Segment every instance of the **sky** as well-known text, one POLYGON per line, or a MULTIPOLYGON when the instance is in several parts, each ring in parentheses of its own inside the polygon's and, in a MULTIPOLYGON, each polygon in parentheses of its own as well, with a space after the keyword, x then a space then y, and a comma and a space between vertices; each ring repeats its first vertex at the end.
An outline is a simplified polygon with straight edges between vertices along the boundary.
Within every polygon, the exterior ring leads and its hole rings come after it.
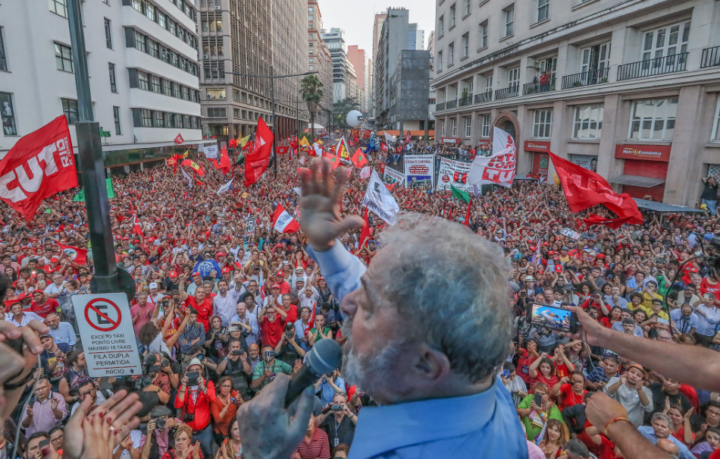
POLYGON ((384 13, 388 7, 403 8, 410 10, 410 23, 418 23, 418 28, 425 31, 425 40, 424 49, 426 49, 430 32, 434 30, 436 0, 363 0, 359 1, 341 0, 319 0, 319 5, 323 21, 323 27, 328 30, 332 27, 344 29, 346 34, 346 46, 359 45, 361 49, 364 49, 368 58, 372 55, 372 38, 374 18, 375 13, 384 13))

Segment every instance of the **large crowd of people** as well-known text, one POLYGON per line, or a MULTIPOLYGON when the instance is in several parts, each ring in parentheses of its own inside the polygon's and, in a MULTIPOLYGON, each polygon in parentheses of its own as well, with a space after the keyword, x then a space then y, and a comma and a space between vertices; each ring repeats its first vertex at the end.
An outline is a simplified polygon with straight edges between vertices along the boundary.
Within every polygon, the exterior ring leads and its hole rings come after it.
MULTIPOLYGON (((208 172, 190 185, 168 165, 112 177, 115 194, 110 210, 117 266, 132 275, 136 288, 131 313, 145 374, 119 378, 90 378, 73 310, 71 296, 92 293, 93 260, 78 264, 58 244, 88 250, 88 220, 82 201, 74 201, 77 188, 48 198, 30 223, 3 204, 0 254, 7 285, 4 321, 0 321, 0 332, 41 321, 39 368, 24 383, 22 401, 6 418, 0 442, 4 456, 27 459, 80 457, 77 451, 68 451, 69 430, 96 407, 113 407, 127 391, 137 393, 139 424, 124 424, 131 432, 109 452, 116 459, 238 459, 244 453, 237 412, 280 374, 293 375, 301 368, 304 357, 320 339, 344 341, 340 304, 310 253, 303 231, 281 234, 273 229, 272 215, 279 204, 300 222, 299 168, 306 167, 313 158, 302 151, 278 158, 277 177, 270 167, 259 182, 246 189, 242 184, 242 164, 232 169, 236 179, 228 192, 216 193, 230 179, 203 157, 194 158, 208 172), (135 228, 133 215, 138 217, 142 235, 135 228)), ((509 262, 507 306, 516 318, 506 363, 495 371, 510 394, 526 436, 531 459, 624 458, 607 434, 607 426, 593 426, 584 410, 591 398, 619 404, 629 425, 674 458, 717 458, 720 445, 720 393, 705 391, 649 369, 624 356, 583 339, 582 329, 563 331, 529 318, 533 305, 558 308, 579 307, 603 327, 650 340, 716 349, 720 346, 720 273, 700 257, 711 252, 704 236, 720 232, 720 219, 710 214, 645 215, 645 224, 620 228, 586 227, 580 214, 571 213, 561 189, 551 184, 525 180, 475 197, 469 205, 447 193, 422 187, 390 189, 401 210, 464 224, 478 237, 491 241, 509 262)), ((291 459, 346 458, 353 445, 356 424, 363 408, 377 403, 338 370, 317 379, 311 420, 291 459)), ((339 241, 367 267, 372 263, 388 223, 368 212, 369 239, 361 240, 362 228, 347 232, 339 241)), ((345 215, 364 215, 363 201, 368 181, 353 167, 338 211, 345 215)), ((433 151, 471 158, 476 151, 448 152, 437 146, 411 144, 387 156, 381 151, 368 153, 369 165, 380 173, 406 151, 433 151)), ((592 209, 594 213, 609 216, 603 209, 592 209)))

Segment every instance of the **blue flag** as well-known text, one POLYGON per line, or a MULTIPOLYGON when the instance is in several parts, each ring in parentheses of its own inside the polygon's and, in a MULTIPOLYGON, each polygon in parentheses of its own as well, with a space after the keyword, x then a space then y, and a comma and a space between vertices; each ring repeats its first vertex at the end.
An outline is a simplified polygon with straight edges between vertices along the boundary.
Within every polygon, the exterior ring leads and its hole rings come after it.
POLYGON ((209 260, 198 261, 194 267, 193 272, 199 272, 203 278, 210 276, 211 271, 216 270, 216 275, 218 278, 221 274, 221 270, 219 266, 215 260, 211 259, 209 260))

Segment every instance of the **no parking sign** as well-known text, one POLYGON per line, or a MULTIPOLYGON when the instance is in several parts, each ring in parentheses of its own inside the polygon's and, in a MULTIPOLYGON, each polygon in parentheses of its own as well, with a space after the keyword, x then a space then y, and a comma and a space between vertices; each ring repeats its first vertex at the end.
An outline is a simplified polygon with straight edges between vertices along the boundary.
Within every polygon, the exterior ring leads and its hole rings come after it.
POLYGON ((89 376, 94 377, 134 375, 142 374, 141 365, 127 297, 124 293, 111 293, 107 294, 83 295, 71 296, 83 345, 89 376))

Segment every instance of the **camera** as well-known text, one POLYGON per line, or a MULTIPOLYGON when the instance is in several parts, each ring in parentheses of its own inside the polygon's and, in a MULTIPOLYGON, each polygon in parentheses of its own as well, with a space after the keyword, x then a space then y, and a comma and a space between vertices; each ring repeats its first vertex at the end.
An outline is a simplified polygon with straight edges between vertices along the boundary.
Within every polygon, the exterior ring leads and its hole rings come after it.
POLYGON ((189 386, 193 386, 198 384, 198 380, 200 376, 200 372, 188 372, 186 375, 188 379, 188 384, 189 386))
POLYGON ((162 359, 161 364, 162 367, 165 368, 169 367, 170 365, 170 361, 167 359, 162 359))
POLYGON ((155 422, 156 424, 156 429, 165 429, 167 425, 167 419, 163 417, 159 418, 157 418, 155 422))
POLYGON ((195 415, 193 414, 188 414, 190 413, 183 415, 183 422, 187 424, 188 423, 193 422, 194 420, 195 415))
POLYGON ((240 356, 244 354, 246 352, 241 349, 239 350, 232 351, 232 355, 236 356, 240 356))
POLYGON ((339 404, 332 404, 331 407, 331 411, 343 411, 343 405, 339 404))
POLYGON ((228 332, 230 333, 238 331, 238 327, 236 326, 231 326, 229 327, 228 328, 228 332))

